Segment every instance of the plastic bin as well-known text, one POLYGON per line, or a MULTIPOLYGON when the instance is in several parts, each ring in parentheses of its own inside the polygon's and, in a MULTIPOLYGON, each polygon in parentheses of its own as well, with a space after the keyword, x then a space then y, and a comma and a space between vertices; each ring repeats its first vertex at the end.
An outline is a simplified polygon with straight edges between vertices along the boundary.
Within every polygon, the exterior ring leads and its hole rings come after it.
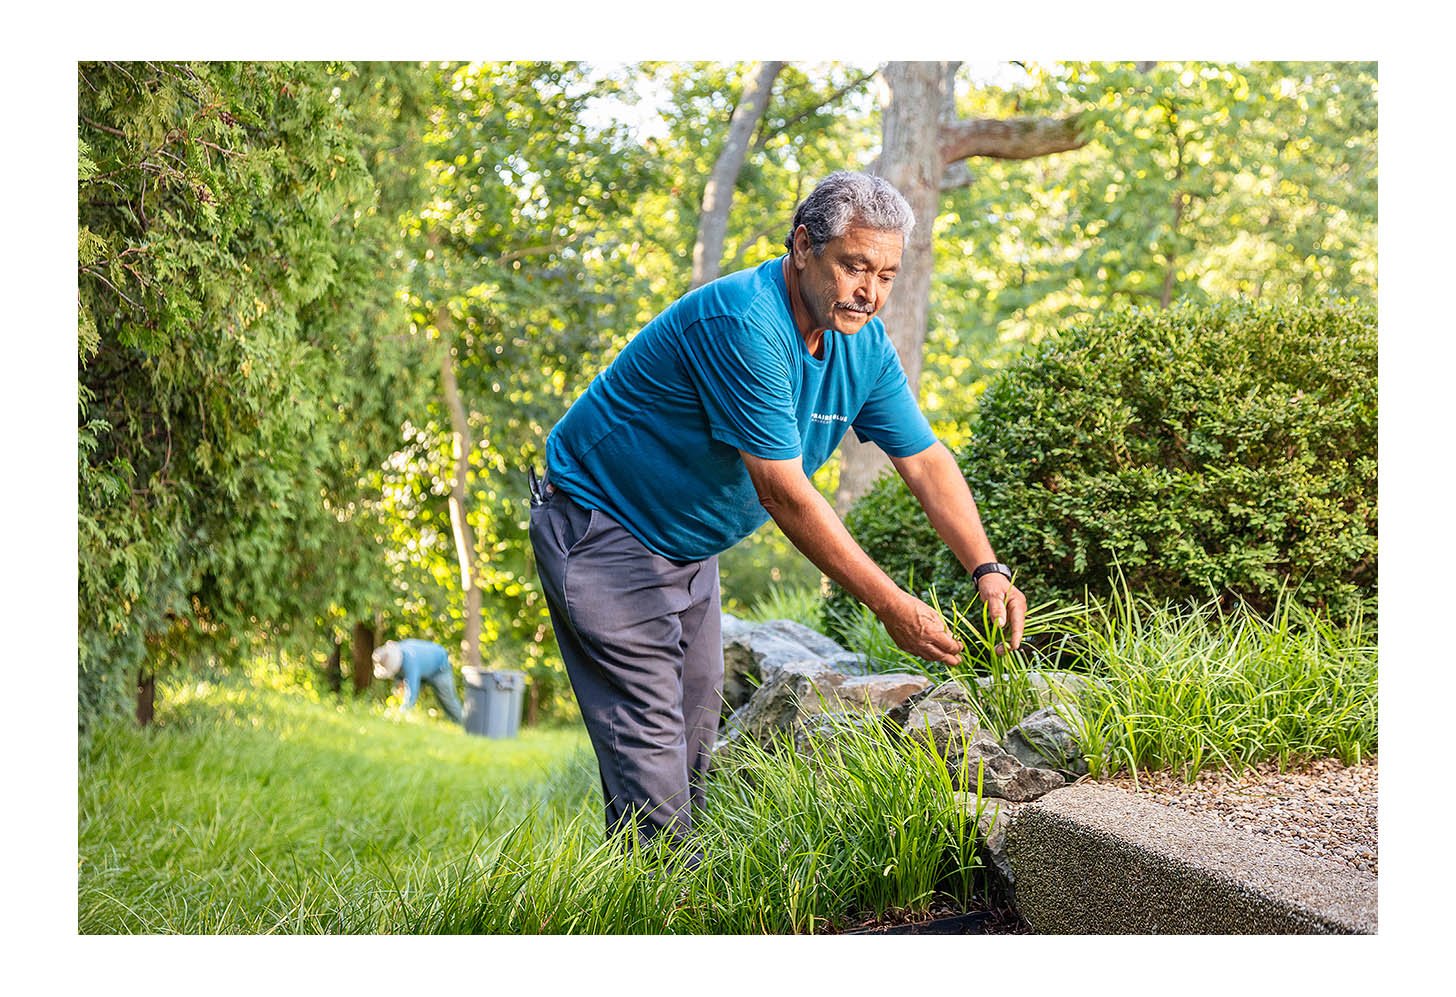
POLYGON ((495 738, 514 738, 519 730, 525 674, 518 671, 490 671, 466 666, 462 668, 466 694, 463 717, 463 729, 470 734, 495 738))

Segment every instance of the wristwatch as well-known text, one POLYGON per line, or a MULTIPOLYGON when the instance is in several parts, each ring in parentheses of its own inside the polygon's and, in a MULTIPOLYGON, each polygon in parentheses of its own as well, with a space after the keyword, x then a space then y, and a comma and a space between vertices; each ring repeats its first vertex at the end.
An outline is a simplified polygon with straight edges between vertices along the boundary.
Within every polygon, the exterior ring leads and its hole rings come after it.
POLYGON ((997 562, 986 562, 975 568, 971 575, 973 583, 978 584, 981 577, 990 573, 999 573, 1009 581, 1013 578, 1011 570, 1006 564, 997 562))

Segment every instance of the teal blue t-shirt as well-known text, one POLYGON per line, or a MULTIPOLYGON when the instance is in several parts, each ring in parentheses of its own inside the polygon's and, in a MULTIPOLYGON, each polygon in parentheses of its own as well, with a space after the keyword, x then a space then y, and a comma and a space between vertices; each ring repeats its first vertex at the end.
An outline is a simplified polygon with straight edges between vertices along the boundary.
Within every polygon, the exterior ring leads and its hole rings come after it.
POLYGON ((397 641, 401 654, 401 668, 400 675, 407 688, 402 710, 410 710, 418 698, 421 680, 442 671, 449 671, 450 667, 447 650, 442 646, 433 642, 413 638, 397 641))
POLYGON ((738 450, 763 459, 801 458, 806 475, 812 475, 828 459, 850 427, 894 458, 919 453, 936 440, 913 395, 881 320, 875 317, 853 336, 826 330, 821 359, 810 355, 792 317, 781 257, 709 283, 683 296, 645 326, 593 382, 551 432, 546 445, 548 480, 585 507, 606 512, 655 553, 675 561, 699 561, 733 546, 767 520, 738 450))

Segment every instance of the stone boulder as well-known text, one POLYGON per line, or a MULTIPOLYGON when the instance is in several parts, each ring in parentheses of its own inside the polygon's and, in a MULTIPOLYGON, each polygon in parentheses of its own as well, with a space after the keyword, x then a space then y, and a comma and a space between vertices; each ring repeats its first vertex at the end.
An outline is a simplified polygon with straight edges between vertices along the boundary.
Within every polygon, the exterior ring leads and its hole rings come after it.
POLYGON ((784 671, 807 673, 827 666, 846 674, 857 674, 863 671, 862 657, 849 652, 832 640, 792 620, 775 620, 760 624, 751 624, 725 613, 723 623, 724 677, 723 696, 725 714, 730 714, 746 704, 756 689, 784 671))
POLYGON ((1088 764, 1082 754, 1075 727, 1081 721, 1072 704, 1063 704, 1055 707, 1045 707, 1023 718, 1002 740, 1003 747, 1023 764, 1053 769, 1072 779, 1088 773, 1088 764))
POLYGON ((978 805, 975 793, 957 793, 957 800, 977 822, 977 829, 981 844, 979 851, 987 860, 987 866, 993 873, 1008 896, 1014 899, 1015 878, 1007 847, 1007 832, 1019 811, 1028 804, 996 799, 981 798, 978 805))
POLYGON ((801 755, 810 756, 815 755, 815 748, 833 744, 845 738, 872 732, 883 722, 882 716, 869 712, 833 712, 810 715, 802 718, 794 729, 793 736, 794 749, 801 755))
POLYGON ((910 737, 933 749, 945 762, 947 769, 961 790, 974 792, 979 776, 983 796, 1020 802, 1034 799, 1065 784, 1065 779, 1057 772, 1035 765, 1025 764, 1002 747, 992 731, 984 728, 964 686, 953 680, 942 684, 909 704, 904 721, 904 729, 910 737))
POLYGON ((835 690, 850 677, 826 665, 815 666, 810 662, 796 661, 793 668, 781 669, 754 691, 750 696, 724 723, 724 732, 719 744, 730 743, 740 737, 747 737, 767 745, 779 734, 790 734, 804 713, 821 712, 817 705, 826 700, 837 700, 835 690))
POLYGON ((908 673, 884 673, 880 674, 856 675, 848 678, 834 690, 837 701, 834 710, 886 712, 897 707, 911 696, 931 688, 930 680, 920 675, 908 673))
POLYGON ((725 723, 725 742, 745 735, 766 745, 778 735, 794 733, 803 721, 816 715, 847 712, 876 713, 889 709, 930 684, 923 676, 904 674, 850 676, 824 663, 796 661, 777 669, 725 723))
MULTIPOLYGON (((1071 728, 1054 710, 1043 709, 1021 721, 1002 743, 982 723, 973 697, 985 687, 951 680, 934 685, 922 675, 907 673, 865 674, 863 659, 809 628, 788 619, 754 625, 724 613, 725 710, 730 711, 714 751, 725 753, 746 741, 766 746, 791 741, 799 752, 808 753, 813 743, 869 729, 883 722, 936 751, 961 790, 974 792, 979 778, 983 797, 1018 802, 1032 800, 1066 783, 1062 772, 1074 777, 1085 770, 1071 728)), ((1070 699, 1081 676, 1050 672, 1032 675, 1033 689, 1048 703, 1070 699)))

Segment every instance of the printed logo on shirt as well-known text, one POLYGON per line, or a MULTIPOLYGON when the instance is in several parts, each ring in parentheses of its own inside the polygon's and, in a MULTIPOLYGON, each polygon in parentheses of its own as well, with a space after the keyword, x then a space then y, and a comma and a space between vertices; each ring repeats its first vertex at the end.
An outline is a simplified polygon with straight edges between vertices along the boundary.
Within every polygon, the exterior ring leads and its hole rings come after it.
POLYGON ((849 420, 847 416, 833 413, 820 413, 816 412, 811 414, 811 421, 816 423, 827 424, 832 424, 836 422, 847 423, 849 420))

